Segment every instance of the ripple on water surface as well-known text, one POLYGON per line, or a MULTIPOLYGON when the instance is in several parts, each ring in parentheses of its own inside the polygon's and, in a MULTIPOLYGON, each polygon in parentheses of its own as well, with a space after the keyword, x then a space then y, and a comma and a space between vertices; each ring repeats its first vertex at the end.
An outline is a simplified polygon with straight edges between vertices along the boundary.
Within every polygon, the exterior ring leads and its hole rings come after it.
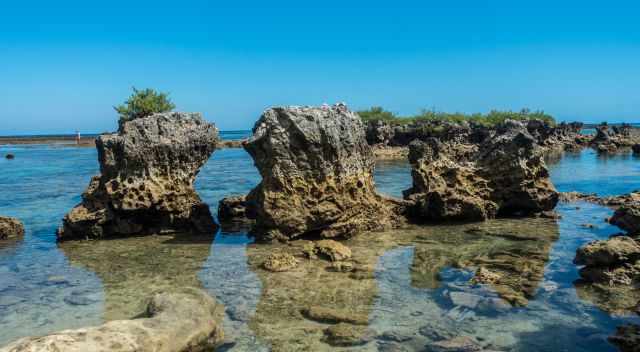
MULTIPOLYGON (((14 161, 0 159, 0 214, 19 217, 26 225, 25 239, 0 246, 0 346, 20 336, 52 332, 137 315, 144 299, 153 290, 176 286, 198 286, 207 290, 226 306, 224 326, 228 342, 222 349, 240 351, 301 349, 314 350, 344 349, 327 345, 326 329, 330 325, 309 319, 303 312, 313 306, 345 314, 361 325, 350 326, 352 350, 423 350, 430 342, 461 335, 474 337, 484 348, 513 351, 614 351, 605 339, 620 322, 638 319, 627 315, 610 316, 608 302, 583 287, 573 285, 579 274, 572 262, 576 248, 592 239, 605 238, 618 230, 601 221, 612 213, 609 209, 585 203, 560 205, 561 220, 494 220, 482 224, 416 227, 392 232, 364 234, 348 241, 359 268, 345 274, 323 261, 304 261, 295 271, 274 274, 260 269, 260 263, 270 251, 297 247, 253 244, 244 231, 224 232, 207 237, 157 236, 95 242, 71 242, 55 245, 55 230, 64 214, 78 201, 91 176, 98 172, 95 149, 31 146, 1 148, 16 155, 14 161), (481 284, 472 282, 475 271, 481 266, 503 275, 503 281, 481 284), (586 222, 595 224, 594 228, 583 227, 586 222)), ((588 150, 549 164, 553 178, 559 190, 617 194, 632 191, 640 162, 629 155, 602 158, 588 150)), ((195 186, 204 200, 215 210, 219 199, 230 194, 244 194, 261 180, 250 158, 240 149, 218 150, 199 175, 195 186)), ((411 185, 410 169, 405 162, 383 162, 376 169, 376 181, 381 192, 397 196, 411 185)))

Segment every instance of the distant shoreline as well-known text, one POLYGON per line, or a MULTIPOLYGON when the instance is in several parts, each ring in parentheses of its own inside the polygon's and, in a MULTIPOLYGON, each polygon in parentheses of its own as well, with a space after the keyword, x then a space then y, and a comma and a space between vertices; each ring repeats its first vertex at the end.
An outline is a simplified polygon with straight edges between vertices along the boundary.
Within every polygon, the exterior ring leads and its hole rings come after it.
MULTIPOLYGON (((0 146, 15 145, 50 145, 74 147, 95 147, 95 140, 98 135, 92 135, 82 136, 79 143, 76 143, 76 135, 42 135, 40 136, 0 136, 0 146)), ((222 138, 219 148, 240 148, 244 139, 240 138, 228 139, 222 138)), ((235 135, 233 136, 242 135, 241 131, 224 131, 220 134, 235 135)))

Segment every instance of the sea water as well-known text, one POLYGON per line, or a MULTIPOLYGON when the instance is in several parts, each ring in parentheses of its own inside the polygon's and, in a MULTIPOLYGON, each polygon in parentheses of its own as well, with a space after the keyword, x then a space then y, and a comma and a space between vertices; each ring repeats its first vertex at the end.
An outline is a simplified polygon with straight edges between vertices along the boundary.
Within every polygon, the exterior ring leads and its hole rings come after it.
MULTIPOLYGON (((128 318, 140 313, 147 295, 157 290, 189 285, 203 288, 225 306, 224 328, 227 342, 219 350, 243 351, 270 350, 311 350, 422 351, 431 342, 458 336, 468 336, 480 342, 485 348, 503 351, 616 351, 606 340, 618 325, 639 320, 630 313, 611 310, 607 302, 577 284, 578 269, 572 262, 576 249, 590 240, 604 239, 620 230, 603 221, 613 210, 588 203, 559 203, 560 220, 497 220, 478 225, 417 226, 397 231, 359 236, 347 242, 359 262, 372 267, 373 276, 356 279, 309 262, 293 273, 267 273, 255 265, 272 247, 254 244, 243 229, 222 229, 214 238, 193 240, 159 236, 103 241, 77 241, 56 245, 55 232, 64 214, 77 204, 92 175, 98 174, 96 149, 37 145, 0 147, 0 154, 13 153, 15 160, 0 159, 0 215, 21 218, 27 232, 22 240, 0 242, 0 346, 21 337, 98 324, 108 320, 128 318), (543 275, 523 284, 533 286, 523 304, 512 306, 503 299, 504 293, 495 287, 471 283, 476 263, 494 258, 508 258, 502 264, 515 266, 522 262, 543 275), (309 305, 329 305, 367 316, 362 341, 353 347, 335 348, 324 343, 323 332, 327 325, 307 320, 298 312, 309 305), (478 226, 486 230, 517 233, 540 240, 511 240, 504 237, 474 236, 469 226, 478 226), (538 254, 533 262, 520 255, 525 245, 538 254)), ((639 188, 640 160, 628 154, 605 156, 586 150, 548 161, 552 178, 559 191, 576 191, 610 195, 626 193, 639 188)), ((241 149, 217 150, 196 178, 196 189, 215 214, 218 201, 227 195, 245 194, 261 180, 250 157, 241 149)), ((410 167, 403 161, 378 162, 375 175, 378 191, 395 197, 411 185, 410 167)))

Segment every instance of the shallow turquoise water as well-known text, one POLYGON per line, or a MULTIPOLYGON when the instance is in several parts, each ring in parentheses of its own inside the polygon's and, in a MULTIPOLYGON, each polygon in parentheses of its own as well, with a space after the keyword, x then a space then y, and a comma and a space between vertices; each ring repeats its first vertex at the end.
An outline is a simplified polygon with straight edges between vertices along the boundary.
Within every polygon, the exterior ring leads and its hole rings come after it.
MULTIPOLYGON (((423 244, 410 242, 384 249, 383 254, 377 259, 375 279, 377 290, 373 304, 369 307, 370 328, 379 336, 358 349, 379 350, 390 344, 399 344, 408 350, 421 350, 423 339, 461 334, 470 335, 499 350, 520 351, 611 351, 616 350, 604 340, 620 323, 638 318, 611 316, 585 297, 572 283, 578 278, 576 267, 571 263, 576 248, 592 239, 605 238, 619 230, 602 221, 612 210, 589 204, 561 204, 557 210, 564 216, 557 224, 558 239, 551 244, 538 291, 525 307, 504 309, 471 309, 453 305, 450 292, 465 292, 488 298, 497 295, 489 289, 472 287, 468 283, 471 268, 442 267, 440 287, 435 288, 423 287, 411 279, 411 266, 416 253, 423 244), (390 332, 410 337, 399 342, 381 337, 390 332), (597 224, 595 228, 584 228, 585 223, 597 224), (434 321, 442 322, 437 327, 427 323, 434 321)), ((34 146, 0 147, 0 155, 14 153, 16 160, 0 159, 0 214, 18 217, 24 222, 27 233, 22 241, 0 244, 0 346, 21 336, 42 334, 62 329, 100 323, 119 310, 113 299, 118 296, 118 283, 127 282, 129 271, 116 278, 96 262, 119 259, 100 257, 100 253, 83 258, 69 248, 61 248, 55 244, 55 230, 64 214, 77 203, 91 176, 98 172, 95 149, 34 146)), ((210 243, 205 243, 192 250, 194 265, 183 264, 201 285, 226 305, 225 332, 230 342, 224 350, 267 350, 271 336, 255 329, 251 322, 262 311, 258 309, 265 293, 262 286, 271 282, 250 268, 246 246, 252 242, 243 232, 222 232, 210 243)), ((629 155, 602 157, 588 150, 578 154, 570 154, 550 165, 552 177, 559 190, 589 192, 607 195, 626 193, 639 187, 640 161, 629 155)), ((195 188, 215 212, 219 198, 233 194, 244 194, 259 182, 259 176, 247 154, 241 149, 218 150, 198 175, 195 188)), ((381 162, 374 175, 380 192, 397 196, 411 184, 410 169, 404 162, 381 162)), ((163 265, 147 266, 142 259, 132 272, 143 277, 163 265)), ((113 246, 132 244, 141 242, 114 241, 113 246)), ((181 261, 185 255, 180 254, 167 260, 181 261)), ((455 226, 441 231, 459 232, 455 226)), ((499 242, 487 244, 488 248, 504 244, 499 242)))

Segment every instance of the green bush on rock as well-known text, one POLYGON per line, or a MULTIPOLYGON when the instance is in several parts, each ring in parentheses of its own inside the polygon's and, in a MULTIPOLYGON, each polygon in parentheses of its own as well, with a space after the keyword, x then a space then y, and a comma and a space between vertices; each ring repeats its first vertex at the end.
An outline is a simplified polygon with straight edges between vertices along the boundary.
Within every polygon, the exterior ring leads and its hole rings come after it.
POLYGON ((373 107, 367 110, 358 111, 358 114, 364 122, 375 120, 391 122, 398 125, 409 124, 419 122, 440 121, 458 123, 465 121, 472 122, 488 126, 493 126, 508 120, 528 120, 537 119, 545 121, 551 125, 555 125, 555 119, 542 111, 532 111, 528 109, 523 109, 517 112, 492 110, 488 113, 484 114, 480 113, 467 114, 458 112, 454 113, 441 112, 434 110, 423 110, 418 114, 411 116, 399 116, 392 112, 388 111, 381 107, 373 107))
POLYGON ((158 92, 150 88, 139 90, 133 87, 133 93, 123 104, 114 107, 114 108, 120 116, 119 123, 120 127, 124 122, 149 116, 155 113, 167 112, 173 110, 175 106, 168 97, 168 93, 158 92))

